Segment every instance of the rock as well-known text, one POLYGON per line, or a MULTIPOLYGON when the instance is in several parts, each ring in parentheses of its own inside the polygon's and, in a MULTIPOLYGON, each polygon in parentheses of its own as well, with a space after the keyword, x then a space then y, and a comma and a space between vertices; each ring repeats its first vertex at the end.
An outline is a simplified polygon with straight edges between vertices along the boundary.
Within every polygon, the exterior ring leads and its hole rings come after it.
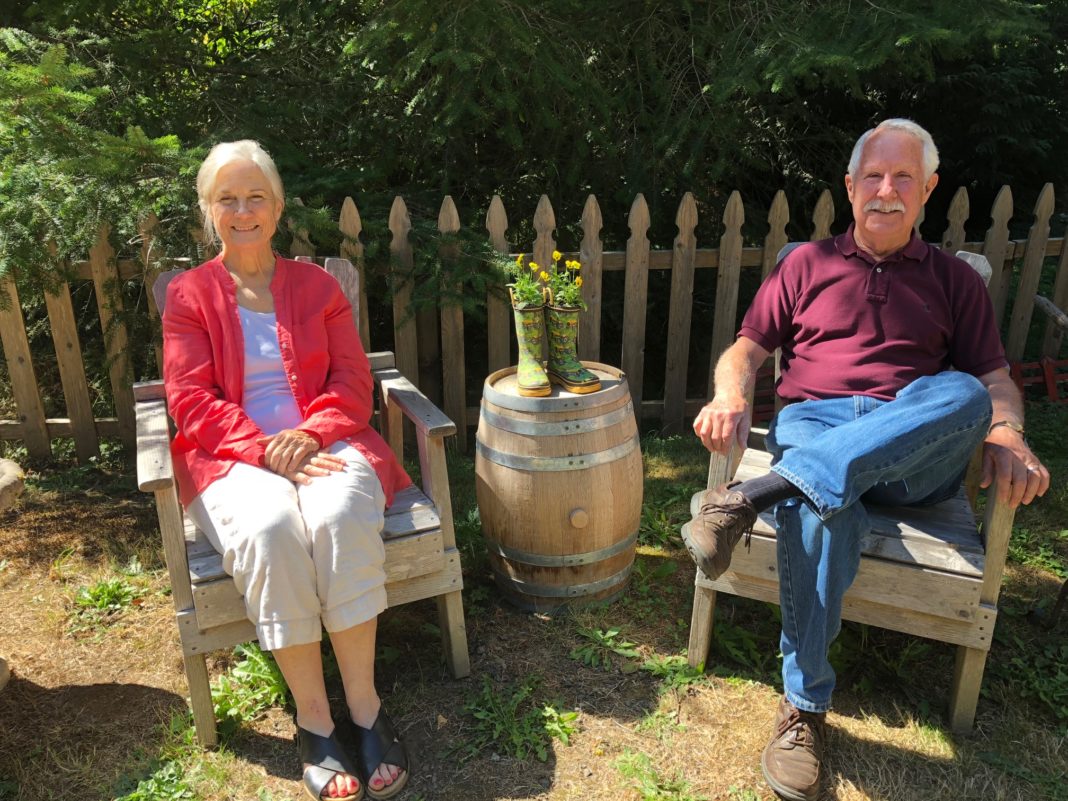
POLYGON ((23 491, 25 487, 24 483, 25 475, 19 465, 9 459, 0 459, 0 511, 4 511, 11 506, 23 491))

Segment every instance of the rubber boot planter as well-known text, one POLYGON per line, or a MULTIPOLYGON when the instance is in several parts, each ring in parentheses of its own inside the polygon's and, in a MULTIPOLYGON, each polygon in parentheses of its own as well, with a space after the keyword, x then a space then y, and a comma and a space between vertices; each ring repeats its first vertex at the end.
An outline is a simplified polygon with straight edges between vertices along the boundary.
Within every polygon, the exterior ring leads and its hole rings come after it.
POLYGON ((573 307, 558 307, 550 305, 546 310, 546 324, 549 340, 549 349, 548 372, 551 381, 560 385, 570 392, 580 394, 592 393, 600 389, 599 379, 582 365, 577 358, 577 338, 580 309, 573 307))
POLYGON ((528 397, 542 397, 550 395, 551 387, 543 363, 543 337, 542 328, 544 305, 531 308, 513 309, 518 345, 519 360, 517 374, 518 395, 528 397))

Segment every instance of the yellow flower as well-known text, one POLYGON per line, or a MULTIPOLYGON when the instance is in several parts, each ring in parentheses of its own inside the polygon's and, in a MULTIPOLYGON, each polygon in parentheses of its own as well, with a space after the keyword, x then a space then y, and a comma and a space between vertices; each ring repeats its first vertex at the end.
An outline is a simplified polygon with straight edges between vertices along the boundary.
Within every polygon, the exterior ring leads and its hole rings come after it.
POLYGON ((540 271, 540 276, 541 280, 546 282, 549 281, 550 276, 547 272, 543 271, 541 273, 540 271))
POLYGON ((565 265, 567 269, 572 270, 578 270, 580 266, 580 262, 576 260, 568 260, 565 265))
POLYGON ((515 258, 515 263, 516 265, 521 267, 523 262, 524 256, 524 254, 520 254, 515 258))
POLYGON ((581 268, 581 262, 577 260, 573 262, 574 266, 573 269, 578 272, 581 268))
POLYGON ((536 262, 532 261, 528 264, 530 270, 532 271, 536 271, 539 269, 539 265, 536 262))
POLYGON ((556 250, 554 250, 552 254, 552 258, 554 263, 559 261, 562 257, 562 253, 556 250))
POLYGON ((574 281, 574 285, 577 287, 581 287, 583 283, 583 281, 581 277, 576 277, 574 281))

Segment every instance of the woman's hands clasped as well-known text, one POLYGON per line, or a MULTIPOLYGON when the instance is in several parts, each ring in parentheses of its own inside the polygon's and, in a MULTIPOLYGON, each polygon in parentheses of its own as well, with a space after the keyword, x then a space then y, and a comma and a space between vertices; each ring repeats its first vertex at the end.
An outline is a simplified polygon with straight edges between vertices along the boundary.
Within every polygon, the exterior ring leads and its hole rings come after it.
POLYGON ((324 476, 330 473, 344 471, 346 464, 343 459, 320 448, 318 440, 308 432, 292 429, 284 429, 276 434, 260 438, 257 443, 265 445, 264 467, 296 483, 306 485, 310 483, 313 477, 324 476))

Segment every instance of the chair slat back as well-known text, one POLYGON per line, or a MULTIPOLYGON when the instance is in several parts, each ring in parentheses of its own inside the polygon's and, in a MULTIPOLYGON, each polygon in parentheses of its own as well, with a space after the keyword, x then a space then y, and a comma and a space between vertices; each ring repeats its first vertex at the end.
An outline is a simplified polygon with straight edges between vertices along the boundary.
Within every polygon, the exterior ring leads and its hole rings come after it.
POLYGON ((162 317, 165 307, 167 288, 173 279, 185 270, 179 268, 162 272, 158 274, 151 288, 152 293, 155 300, 157 309, 162 317))
MULTIPOLYGON (((325 263, 321 266, 338 281, 345 295, 352 307, 354 323, 358 332, 360 307, 359 274, 354 265, 348 259, 331 257, 324 259, 325 263)), ((179 268, 162 272, 158 274, 151 288, 159 314, 163 314, 165 306, 167 288, 171 281, 185 270, 179 268)), ((315 263, 310 257, 300 257, 300 261, 315 263)))

